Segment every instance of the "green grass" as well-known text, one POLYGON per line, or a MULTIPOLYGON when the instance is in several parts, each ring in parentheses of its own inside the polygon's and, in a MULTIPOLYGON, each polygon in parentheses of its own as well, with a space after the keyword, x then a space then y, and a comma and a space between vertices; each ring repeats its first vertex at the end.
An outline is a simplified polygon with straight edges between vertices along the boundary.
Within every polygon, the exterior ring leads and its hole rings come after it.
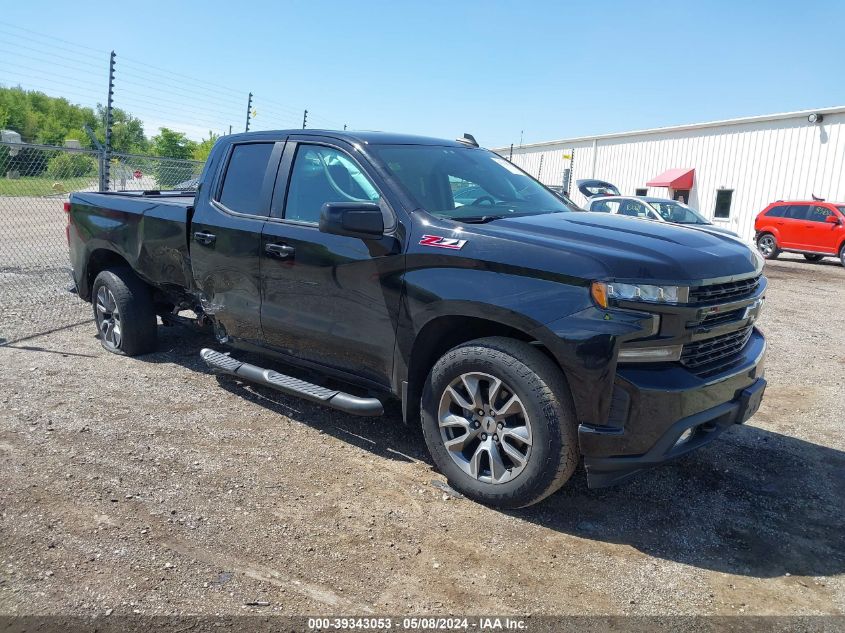
POLYGON ((80 177, 59 179, 45 177, 24 177, 17 179, 0 178, 0 196, 17 196, 26 197, 56 195, 86 188, 96 184, 97 180, 96 176, 84 176, 80 177))

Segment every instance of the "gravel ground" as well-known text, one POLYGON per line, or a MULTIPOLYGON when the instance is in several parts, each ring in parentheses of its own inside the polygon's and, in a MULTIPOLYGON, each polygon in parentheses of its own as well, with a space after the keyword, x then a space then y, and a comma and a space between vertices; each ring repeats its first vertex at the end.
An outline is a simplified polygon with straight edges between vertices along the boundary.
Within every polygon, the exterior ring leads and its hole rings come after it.
POLYGON ((590 491, 580 470, 565 488, 532 510, 502 513, 450 495, 437 485, 444 479, 432 469, 417 429, 404 426, 395 411, 381 419, 359 419, 208 373, 197 357, 205 336, 175 328, 161 328, 160 352, 134 360, 105 353, 87 322, 0 348, 0 614, 349 614, 465 613, 530 614, 838 614, 845 612, 845 537, 845 443, 843 439, 845 270, 831 259, 814 265, 786 255, 766 268, 771 284, 761 326, 769 336, 768 391, 759 413, 745 426, 729 430, 719 442, 616 488, 590 491))

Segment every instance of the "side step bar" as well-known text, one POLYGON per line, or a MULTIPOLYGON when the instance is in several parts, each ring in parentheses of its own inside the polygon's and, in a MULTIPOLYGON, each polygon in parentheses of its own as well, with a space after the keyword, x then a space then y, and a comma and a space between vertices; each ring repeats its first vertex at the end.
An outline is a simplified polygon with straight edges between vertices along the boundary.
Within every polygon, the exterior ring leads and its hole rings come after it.
POLYGON ((270 370, 239 361, 227 355, 205 347, 200 354, 209 367, 216 372, 228 374, 275 389, 283 393, 337 409, 350 414, 364 416, 381 416, 384 411, 382 402, 375 398, 363 398, 340 391, 330 389, 270 370))

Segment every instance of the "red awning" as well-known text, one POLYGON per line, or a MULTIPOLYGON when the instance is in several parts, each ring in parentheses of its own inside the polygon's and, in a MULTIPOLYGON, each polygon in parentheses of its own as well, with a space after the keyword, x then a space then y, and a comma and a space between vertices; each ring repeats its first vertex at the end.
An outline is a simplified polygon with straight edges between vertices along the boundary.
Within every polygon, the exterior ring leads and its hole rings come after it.
POLYGON ((649 187, 666 187, 674 189, 692 189, 694 178, 694 169, 677 168, 667 170, 645 184, 649 187))

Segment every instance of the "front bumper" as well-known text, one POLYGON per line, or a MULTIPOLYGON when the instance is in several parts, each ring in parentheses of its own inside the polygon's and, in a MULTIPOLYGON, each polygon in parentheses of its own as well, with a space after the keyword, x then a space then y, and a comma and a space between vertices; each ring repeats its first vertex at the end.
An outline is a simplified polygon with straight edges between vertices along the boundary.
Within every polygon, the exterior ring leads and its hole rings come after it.
POLYGON ((615 415, 623 419, 618 426, 597 427, 582 424, 579 428, 579 445, 585 460, 589 487, 602 487, 622 482, 642 471, 690 452, 714 440, 725 429, 744 422, 757 411, 765 388, 764 371, 765 339, 759 331, 754 329, 738 363, 724 374, 703 379, 675 363, 618 366, 614 387, 615 415), (683 442, 678 441, 690 429, 683 442))

